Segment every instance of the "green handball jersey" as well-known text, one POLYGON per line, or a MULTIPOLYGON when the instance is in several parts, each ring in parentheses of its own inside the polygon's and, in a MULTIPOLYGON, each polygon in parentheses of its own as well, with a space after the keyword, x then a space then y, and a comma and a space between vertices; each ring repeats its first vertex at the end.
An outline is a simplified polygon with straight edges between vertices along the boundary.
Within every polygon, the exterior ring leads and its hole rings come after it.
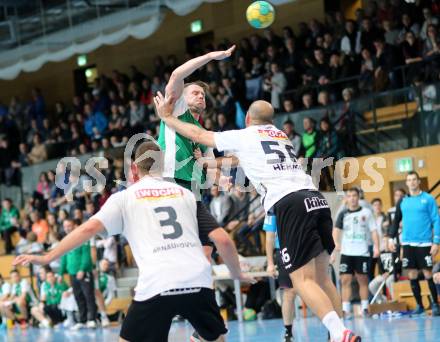
MULTIPOLYGON (((194 156, 194 150, 198 148, 205 154, 207 150, 207 146, 195 143, 181 135, 174 130, 165 125, 163 120, 160 125, 160 131, 158 141, 161 148, 165 153, 164 162, 164 177, 172 178, 189 182, 195 181, 199 185, 204 184, 206 177, 205 171, 196 163, 194 156)), ((198 121, 194 118, 185 102, 182 95, 176 103, 173 113, 179 120, 201 127, 198 121)))

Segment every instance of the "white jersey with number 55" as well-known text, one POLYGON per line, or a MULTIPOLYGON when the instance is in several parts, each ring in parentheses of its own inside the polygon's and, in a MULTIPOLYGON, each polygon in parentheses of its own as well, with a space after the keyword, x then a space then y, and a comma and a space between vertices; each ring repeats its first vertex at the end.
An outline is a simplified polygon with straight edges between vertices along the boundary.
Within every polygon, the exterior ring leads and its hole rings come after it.
POLYGON ((216 147, 219 151, 231 151, 239 160, 240 165, 262 198, 262 202, 266 212, 270 210, 272 206, 282 198, 290 193, 303 189, 316 190, 311 177, 305 173, 301 166, 298 162, 295 155, 294 148, 285 133, 278 129, 273 125, 258 125, 239 130, 234 130, 216 133, 214 135, 216 147))
POLYGON ((193 194, 188 190, 176 184, 162 179, 146 176, 128 188, 112 195, 92 218, 101 221, 109 235, 124 234, 132 250, 134 258, 139 269, 139 275, 134 300, 143 301, 167 290, 200 287, 212 288, 211 266, 204 255, 198 233, 206 232, 206 225, 198 219, 198 205, 193 194))

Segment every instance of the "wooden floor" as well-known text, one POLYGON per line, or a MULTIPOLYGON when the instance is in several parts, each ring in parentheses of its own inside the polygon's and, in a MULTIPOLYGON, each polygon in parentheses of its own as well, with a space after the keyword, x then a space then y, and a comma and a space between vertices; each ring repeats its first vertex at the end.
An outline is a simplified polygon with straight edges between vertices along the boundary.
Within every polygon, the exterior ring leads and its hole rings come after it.
MULTIPOLYGON (((346 325, 360 334, 363 342, 411 342, 440 341, 440 318, 423 317, 415 318, 404 316, 403 318, 383 319, 375 319, 369 318, 347 321, 346 325)), ((0 341, 65 342, 82 342, 86 341, 101 342, 117 341, 119 331, 118 327, 106 329, 86 330, 74 332, 58 329, 43 329, 29 328, 25 330, 18 328, 7 332, 3 330, 0 334, 0 341)), ((281 320, 267 320, 241 323, 230 322, 227 342, 274 342, 281 341, 283 325, 281 320)), ((309 318, 295 321, 295 341, 313 342, 326 341, 327 335, 326 330, 316 318, 309 318)), ((168 342, 188 342, 193 329, 187 323, 173 323, 168 342)))

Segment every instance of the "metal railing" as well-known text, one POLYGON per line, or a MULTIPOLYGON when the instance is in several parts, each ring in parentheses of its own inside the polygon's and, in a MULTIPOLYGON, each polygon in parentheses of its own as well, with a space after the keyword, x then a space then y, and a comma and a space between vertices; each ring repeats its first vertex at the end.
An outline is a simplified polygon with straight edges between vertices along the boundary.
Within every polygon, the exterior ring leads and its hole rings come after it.
POLYGON ((312 109, 289 113, 278 114, 275 118, 275 124, 281 128, 285 120, 290 119, 294 124, 298 133, 302 134, 303 121, 305 117, 310 117, 318 123, 325 115, 329 118, 333 126, 340 134, 346 148, 346 156, 357 156, 439 144, 438 132, 440 128, 440 83, 426 84, 378 93, 373 93, 345 102, 341 101, 324 107, 317 107, 312 109))
MULTIPOLYGON (((300 102, 301 96, 305 93, 317 94, 321 91, 326 90, 330 90, 329 92, 333 93, 338 98, 342 98, 341 95, 342 90, 346 88, 352 88, 357 94, 362 95, 370 94, 373 90, 369 91, 366 89, 360 89, 359 85, 365 76, 359 74, 351 76, 339 78, 322 85, 316 83, 301 87, 300 89, 288 89, 280 96, 283 98, 294 99, 300 102)), ((417 70, 419 75, 423 73, 425 67, 434 62, 440 62, 440 55, 434 55, 419 62, 407 64, 399 65, 393 68, 387 72, 389 79, 389 83, 387 91, 411 86, 415 74, 413 70, 417 70)))

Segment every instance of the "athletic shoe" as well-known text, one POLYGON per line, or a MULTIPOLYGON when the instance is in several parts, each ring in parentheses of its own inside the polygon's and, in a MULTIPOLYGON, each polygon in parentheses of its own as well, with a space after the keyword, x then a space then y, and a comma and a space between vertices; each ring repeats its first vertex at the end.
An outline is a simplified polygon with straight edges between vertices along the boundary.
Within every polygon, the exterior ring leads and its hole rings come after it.
POLYGON ((439 304, 435 303, 433 303, 432 306, 432 316, 440 316, 440 309, 439 304))
POLYGON ((71 327, 70 330, 76 331, 82 329, 86 327, 87 326, 83 323, 77 323, 71 327))
POLYGON ((191 337, 190 338, 190 342, 201 342, 201 340, 199 334, 198 335, 197 331, 194 331, 191 337))
POLYGON ((51 326, 50 322, 46 319, 44 320, 39 324, 40 328, 50 328, 51 326))
POLYGON ((283 342, 293 342, 294 340, 292 335, 287 333, 287 331, 284 336, 283 342))
POLYGON ((63 328, 67 328, 65 329, 73 327, 75 324, 74 320, 67 318, 62 324, 63 328))
POLYGON ((109 317, 102 317, 101 319, 101 323, 102 327, 105 327, 103 328, 110 326, 110 322, 108 318, 109 317))
POLYGON ((411 312, 411 315, 419 315, 424 314, 425 311, 423 307, 419 305, 417 305, 416 309, 411 312))
POLYGON ((350 330, 345 330, 343 334, 342 342, 361 342, 361 337, 356 335, 350 330))
POLYGON ((93 320, 89 321, 87 321, 86 326, 86 328, 91 329, 96 329, 97 326, 95 321, 93 320))

